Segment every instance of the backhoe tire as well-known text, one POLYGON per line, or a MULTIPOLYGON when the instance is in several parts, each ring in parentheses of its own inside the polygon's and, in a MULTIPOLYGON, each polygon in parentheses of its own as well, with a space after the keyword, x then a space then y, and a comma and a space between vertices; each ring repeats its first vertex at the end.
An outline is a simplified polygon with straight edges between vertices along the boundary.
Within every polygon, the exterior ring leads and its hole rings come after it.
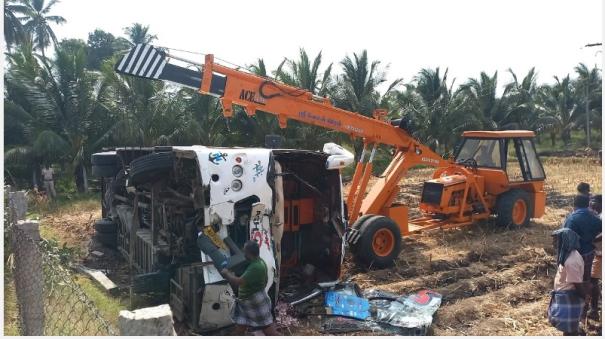
POLYGON ((117 164, 111 165, 94 165, 93 163, 92 168, 92 175, 96 177, 102 177, 106 178, 113 177, 117 174, 120 168, 119 168, 117 164))
POLYGON ((109 219, 100 219, 95 222, 94 227, 96 232, 99 233, 117 233, 118 227, 116 223, 109 219))
POLYGON ((119 158, 116 153, 115 151, 109 151, 107 152, 102 152, 96 153, 91 155, 91 164, 94 165, 115 165, 119 164, 119 158))
POLYGON ((162 152, 158 153, 152 153, 135 159, 130 163, 129 184, 133 185, 137 185, 155 181, 159 179, 171 170, 173 169, 174 161, 174 154, 171 152, 162 152))
POLYGON ((529 192, 519 189, 513 189, 500 195, 497 200, 495 210, 496 214, 496 218, 495 222, 497 227, 522 227, 527 226, 533 213, 533 205, 531 204, 529 192))
POLYGON ((355 245, 354 254, 362 263, 371 267, 382 268, 391 266, 401 251, 402 245, 402 241, 399 227, 394 221, 387 217, 383 216, 374 216, 363 220, 360 230, 360 237, 358 243, 355 245))

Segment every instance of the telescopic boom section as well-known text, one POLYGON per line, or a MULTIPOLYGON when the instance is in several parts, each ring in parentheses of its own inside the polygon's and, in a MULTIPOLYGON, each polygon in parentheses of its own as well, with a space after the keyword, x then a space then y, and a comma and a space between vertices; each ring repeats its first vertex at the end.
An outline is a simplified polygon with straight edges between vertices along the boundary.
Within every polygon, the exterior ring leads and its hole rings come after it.
POLYGON ((376 110, 371 118, 333 106, 328 98, 319 97, 308 91, 287 85, 244 71, 227 67, 215 62, 212 54, 206 55, 201 75, 190 69, 168 63, 169 56, 164 50, 142 44, 136 46, 120 60, 116 66, 117 72, 145 78, 171 81, 190 87, 197 88, 199 92, 220 98, 224 116, 228 118, 233 117, 233 105, 241 106, 250 117, 258 110, 276 115, 281 128, 285 128, 289 119, 338 131, 364 140, 364 151, 356 167, 347 201, 350 222, 354 222, 362 214, 381 214, 391 217, 403 228, 407 228, 407 210, 391 206, 398 192, 398 183, 409 168, 418 165, 427 165, 435 167, 443 167, 451 164, 427 147, 411 137, 407 131, 388 122, 386 110, 376 110), (395 147, 394 159, 365 197, 366 190, 372 171, 372 163, 378 143, 395 147))

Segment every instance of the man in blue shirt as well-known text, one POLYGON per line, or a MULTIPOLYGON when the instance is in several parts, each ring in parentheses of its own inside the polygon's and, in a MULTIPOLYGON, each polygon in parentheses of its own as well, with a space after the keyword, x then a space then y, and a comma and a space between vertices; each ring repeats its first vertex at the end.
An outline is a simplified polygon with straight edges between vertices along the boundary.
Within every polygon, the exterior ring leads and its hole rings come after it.
POLYGON ((580 238, 580 247, 579 252, 584 260, 584 281, 589 281, 591 276, 591 270, 594 257, 594 248, 593 241, 598 234, 602 232, 602 227, 601 220, 588 208, 589 206, 590 199, 587 195, 579 194, 574 199, 574 210, 566 219, 563 226, 565 228, 569 228, 578 234, 580 238))

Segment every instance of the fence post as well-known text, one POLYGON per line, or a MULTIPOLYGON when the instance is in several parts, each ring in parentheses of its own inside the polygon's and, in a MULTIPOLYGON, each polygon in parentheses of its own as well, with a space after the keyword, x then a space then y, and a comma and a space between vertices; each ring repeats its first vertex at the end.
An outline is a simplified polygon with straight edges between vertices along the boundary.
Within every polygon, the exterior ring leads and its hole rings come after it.
POLYGON ((21 319, 22 335, 44 335, 44 276, 41 253, 38 247, 38 241, 40 240, 39 227, 39 222, 32 220, 17 220, 13 228, 11 237, 15 263, 14 276, 17 297, 21 319))
POLYGON ((26 214, 28 206, 27 205, 27 200, 26 195, 24 191, 19 191, 13 192, 9 191, 8 195, 9 213, 8 219, 11 224, 16 224, 17 221, 25 219, 26 214))

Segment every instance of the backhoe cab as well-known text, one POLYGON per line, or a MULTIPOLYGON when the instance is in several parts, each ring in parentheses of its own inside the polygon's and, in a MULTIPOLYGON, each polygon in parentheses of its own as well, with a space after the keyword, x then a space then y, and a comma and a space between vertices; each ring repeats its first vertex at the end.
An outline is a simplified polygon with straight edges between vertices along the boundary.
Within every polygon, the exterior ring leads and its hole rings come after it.
POLYGON ((426 215, 421 220, 412 220, 411 223, 452 227, 468 224, 495 214, 497 226, 526 226, 531 218, 538 218, 543 215, 545 207, 545 194, 543 190, 545 175, 542 165, 537 155, 533 142, 534 132, 528 131, 468 131, 463 134, 463 142, 455 157, 455 165, 438 169, 434 174, 432 179, 424 183, 420 206, 420 210, 426 215))

